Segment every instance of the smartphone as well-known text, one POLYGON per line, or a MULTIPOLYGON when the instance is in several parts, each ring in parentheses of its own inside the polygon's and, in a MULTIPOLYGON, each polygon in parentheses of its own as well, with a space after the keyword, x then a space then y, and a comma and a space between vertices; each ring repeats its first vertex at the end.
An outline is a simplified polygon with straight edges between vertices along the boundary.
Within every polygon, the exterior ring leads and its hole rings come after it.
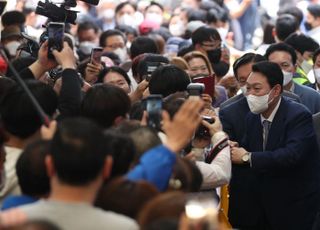
POLYGON ((158 67, 162 65, 161 63, 155 62, 148 62, 146 63, 147 65, 147 74, 145 76, 146 81, 148 81, 149 82, 151 78, 152 74, 158 67))
POLYGON ((51 21, 48 25, 47 29, 48 31, 48 58, 53 59, 54 59, 54 57, 52 53, 52 50, 56 50, 60 51, 63 49, 64 31, 64 27, 65 27, 64 23, 52 22, 51 21))
POLYGON ((153 128, 157 130, 159 130, 161 129, 162 111, 162 95, 159 95, 155 94, 147 97, 146 102, 146 109, 148 113, 148 126, 153 128))
POLYGON ((101 62, 101 58, 103 50, 103 48, 101 47, 95 47, 97 48, 93 48, 91 51, 90 59, 90 63, 95 63, 100 64, 101 62))
POLYGON ((192 79, 192 82, 195 83, 203 83, 205 87, 205 88, 203 92, 205 94, 211 95, 209 96, 213 97, 215 89, 215 77, 213 76, 203 76, 201 77, 196 77, 192 79))
POLYGON ((189 98, 199 99, 203 93, 205 89, 205 85, 202 83, 190 83, 187 87, 187 91, 189 95, 189 98))

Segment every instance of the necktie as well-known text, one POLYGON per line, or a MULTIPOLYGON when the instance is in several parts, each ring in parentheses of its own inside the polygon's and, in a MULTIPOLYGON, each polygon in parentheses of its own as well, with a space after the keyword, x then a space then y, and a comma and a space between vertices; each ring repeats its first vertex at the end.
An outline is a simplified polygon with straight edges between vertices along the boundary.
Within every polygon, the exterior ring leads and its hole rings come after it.
POLYGON ((271 126, 271 122, 267 120, 264 120, 263 123, 264 132, 264 136, 263 141, 264 139, 263 144, 263 150, 265 150, 268 138, 269 131, 271 126))

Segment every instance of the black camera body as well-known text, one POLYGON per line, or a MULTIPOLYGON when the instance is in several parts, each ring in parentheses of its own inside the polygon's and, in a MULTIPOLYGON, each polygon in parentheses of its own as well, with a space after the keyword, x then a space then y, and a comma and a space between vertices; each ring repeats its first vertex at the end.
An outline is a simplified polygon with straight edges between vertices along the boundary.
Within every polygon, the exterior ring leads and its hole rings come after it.
MULTIPOLYGON (((195 136, 197 138, 210 138, 210 132, 206 127, 201 124, 200 125, 196 131, 195 136)), ((206 121, 211 124, 213 124, 215 121, 215 119, 207 116, 202 116, 202 119, 206 121)))

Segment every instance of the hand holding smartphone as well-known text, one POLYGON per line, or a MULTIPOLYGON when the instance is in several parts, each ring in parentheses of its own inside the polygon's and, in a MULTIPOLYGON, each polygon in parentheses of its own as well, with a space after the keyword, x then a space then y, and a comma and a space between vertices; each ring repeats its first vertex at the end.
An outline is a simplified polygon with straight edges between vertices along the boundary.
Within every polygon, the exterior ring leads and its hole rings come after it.
POLYGON ((103 50, 103 48, 101 47, 95 47, 97 48, 93 48, 91 51, 90 59, 90 63, 96 64, 100 64, 101 62, 101 58, 103 50))
POLYGON ((64 32, 64 27, 65 27, 64 23, 52 22, 51 21, 48 25, 47 29, 48 33, 48 58, 50 59, 54 59, 54 57, 52 53, 53 50, 56 50, 60 52, 63 48, 64 32))

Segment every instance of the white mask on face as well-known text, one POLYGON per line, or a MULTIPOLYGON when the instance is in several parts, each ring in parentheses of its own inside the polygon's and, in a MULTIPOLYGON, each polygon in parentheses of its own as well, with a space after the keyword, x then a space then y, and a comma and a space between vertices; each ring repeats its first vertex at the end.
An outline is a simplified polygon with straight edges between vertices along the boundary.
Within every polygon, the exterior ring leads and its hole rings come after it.
POLYGON ((79 45, 79 49, 82 53, 86 55, 90 55, 92 49, 96 47, 97 45, 96 43, 88 41, 83 41, 85 42, 81 42, 79 45))
POLYGON ((119 57, 121 61, 122 62, 126 61, 127 57, 127 48, 125 47, 123 48, 118 48, 113 51, 113 53, 117 54, 119 57))
POLYGON ((308 74, 311 69, 313 68, 312 63, 311 65, 308 61, 304 60, 301 64, 301 67, 306 74, 308 74))
POLYGON ((179 21, 181 22, 177 22, 179 23, 169 25, 169 30, 172 35, 177 37, 182 36, 185 32, 185 27, 183 23, 184 22, 179 21))
POLYGON ((14 57, 16 55, 17 49, 21 44, 20 42, 16 41, 12 41, 8 43, 5 46, 5 47, 8 51, 10 55, 10 56, 14 57))
POLYGON ((146 13, 145 19, 148 20, 149 20, 158 24, 159 25, 161 25, 163 20, 163 19, 162 15, 160 15, 156 13, 146 13))
POLYGON ((320 68, 316 68, 315 70, 314 68, 314 75, 316 79, 316 81, 319 85, 320 83, 320 68))
POLYGON ((115 14, 114 10, 112 9, 107 9, 105 10, 100 14, 99 15, 100 18, 102 18, 106 20, 110 20, 114 18, 115 14))
POLYGON ((269 96, 272 90, 267 94, 262 96, 258 96, 252 95, 251 94, 246 96, 249 107, 251 112, 255 114, 260 114, 267 110, 268 108, 269 103, 273 100, 269 101, 269 96))
POLYGON ((118 23, 120 25, 125 25, 129 26, 134 27, 136 26, 135 22, 135 18, 132 16, 128 14, 125 14, 123 15, 119 18, 118 23))
POLYGON ((292 81, 293 75, 293 73, 291 72, 282 71, 283 73, 283 86, 285 86, 292 81))

